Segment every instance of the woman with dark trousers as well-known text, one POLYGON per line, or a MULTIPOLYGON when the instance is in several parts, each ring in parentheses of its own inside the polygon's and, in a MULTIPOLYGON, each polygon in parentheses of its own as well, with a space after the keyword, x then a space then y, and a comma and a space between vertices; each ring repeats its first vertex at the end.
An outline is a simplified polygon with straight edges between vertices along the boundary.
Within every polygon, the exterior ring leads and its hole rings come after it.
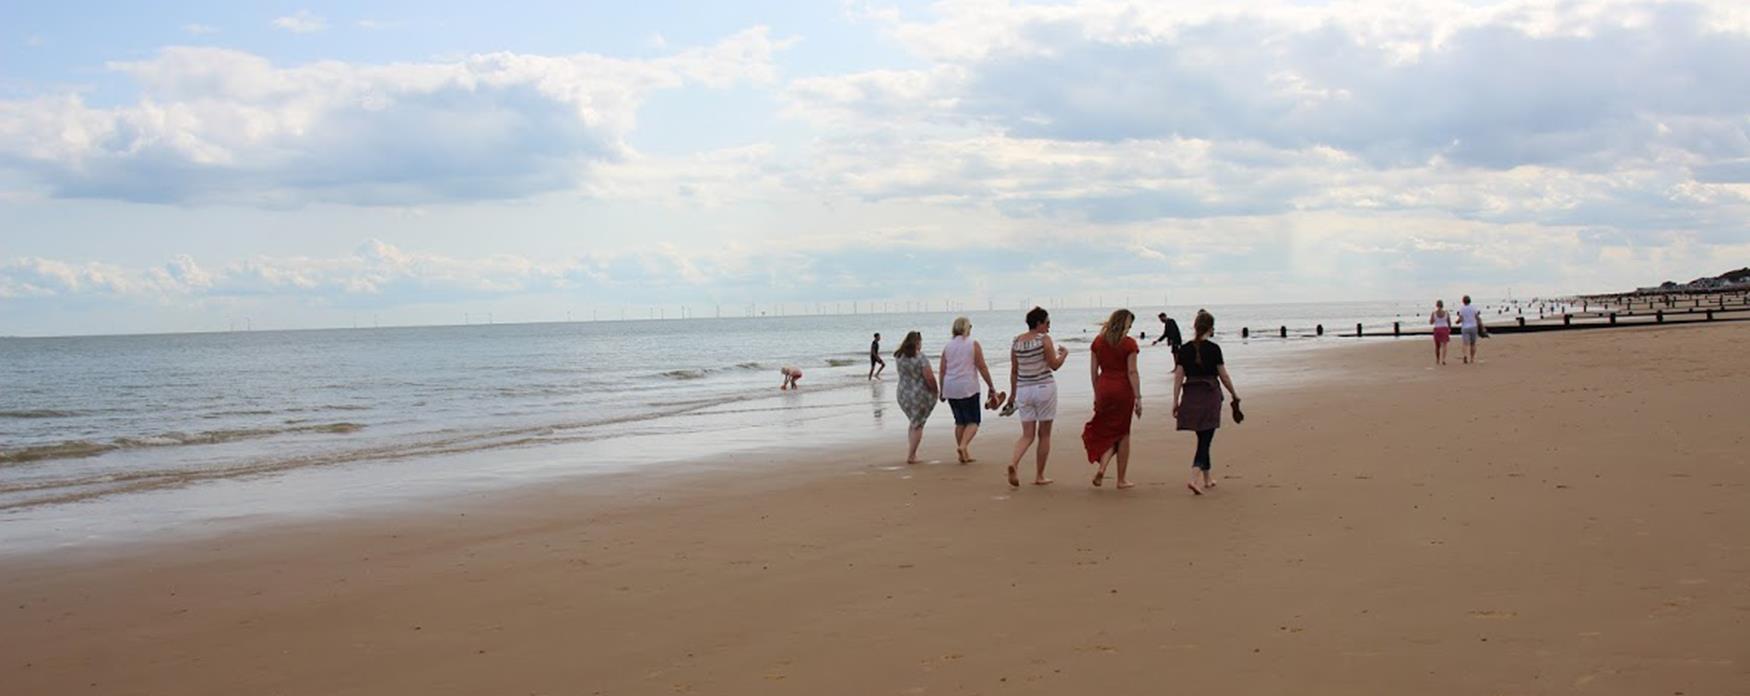
POLYGON ((1191 477, 1186 486, 1195 494, 1200 495, 1217 484, 1210 474, 1211 462, 1210 448, 1216 429, 1220 426, 1223 397, 1222 386, 1232 396, 1236 409, 1240 400, 1227 371, 1220 346, 1209 340, 1214 328, 1214 316, 1200 309, 1193 323, 1194 338, 1183 345, 1178 354, 1174 380, 1173 412, 1178 430, 1196 432, 1197 448, 1193 460, 1191 477))

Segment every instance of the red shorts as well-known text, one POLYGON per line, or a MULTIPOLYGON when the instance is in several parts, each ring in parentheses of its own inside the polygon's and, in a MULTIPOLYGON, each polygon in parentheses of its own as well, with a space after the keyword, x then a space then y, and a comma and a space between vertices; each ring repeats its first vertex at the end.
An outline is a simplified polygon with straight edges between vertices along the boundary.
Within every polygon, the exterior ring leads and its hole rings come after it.
POLYGON ((1434 340, 1437 345, 1443 345, 1450 341, 1451 327, 1437 326, 1434 329, 1434 340))

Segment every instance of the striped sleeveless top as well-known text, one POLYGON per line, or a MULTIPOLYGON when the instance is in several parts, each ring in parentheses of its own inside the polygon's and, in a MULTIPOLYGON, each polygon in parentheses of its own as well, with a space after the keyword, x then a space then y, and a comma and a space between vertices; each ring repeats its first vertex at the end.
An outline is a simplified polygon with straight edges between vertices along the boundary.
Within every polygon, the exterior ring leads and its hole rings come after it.
POLYGON ((1017 339, 1012 346, 1015 356, 1015 363, 1012 367, 1016 372, 1016 387, 1053 383, 1053 373, 1046 360, 1043 337, 1038 335, 1034 335, 1030 338, 1017 339))

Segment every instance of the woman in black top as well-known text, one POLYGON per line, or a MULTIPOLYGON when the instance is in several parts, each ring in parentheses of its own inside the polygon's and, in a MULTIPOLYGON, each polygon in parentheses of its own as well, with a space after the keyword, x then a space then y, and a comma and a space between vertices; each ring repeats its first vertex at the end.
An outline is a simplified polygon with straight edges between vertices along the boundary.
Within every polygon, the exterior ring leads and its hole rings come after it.
POLYGON ((1223 385, 1232 397, 1236 408, 1240 400, 1227 371, 1220 346, 1207 339, 1213 333, 1214 317, 1201 309, 1194 320, 1194 338, 1182 346, 1176 356, 1177 365, 1174 379, 1173 410, 1178 430, 1194 431, 1197 436, 1197 446, 1187 487, 1197 496, 1216 485, 1210 474, 1210 447, 1216 428, 1220 426, 1223 385))

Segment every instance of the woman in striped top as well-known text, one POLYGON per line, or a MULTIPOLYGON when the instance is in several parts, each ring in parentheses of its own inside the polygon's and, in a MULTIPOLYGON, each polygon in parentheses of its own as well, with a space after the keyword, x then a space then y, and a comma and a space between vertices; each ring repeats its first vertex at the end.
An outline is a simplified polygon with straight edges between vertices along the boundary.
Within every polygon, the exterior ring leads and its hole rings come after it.
POLYGON ((1029 330, 1016 336, 1011 346, 1011 396, 1004 412, 1017 411, 1023 426, 1007 471, 1009 484, 1016 487, 1020 485, 1018 474, 1019 463, 1037 438, 1035 485, 1047 485, 1054 482, 1044 475, 1049 452, 1052 427, 1056 413, 1057 395, 1053 372, 1063 365, 1069 352, 1066 347, 1055 345, 1049 335, 1050 319, 1046 309, 1035 307, 1025 316, 1029 330))

